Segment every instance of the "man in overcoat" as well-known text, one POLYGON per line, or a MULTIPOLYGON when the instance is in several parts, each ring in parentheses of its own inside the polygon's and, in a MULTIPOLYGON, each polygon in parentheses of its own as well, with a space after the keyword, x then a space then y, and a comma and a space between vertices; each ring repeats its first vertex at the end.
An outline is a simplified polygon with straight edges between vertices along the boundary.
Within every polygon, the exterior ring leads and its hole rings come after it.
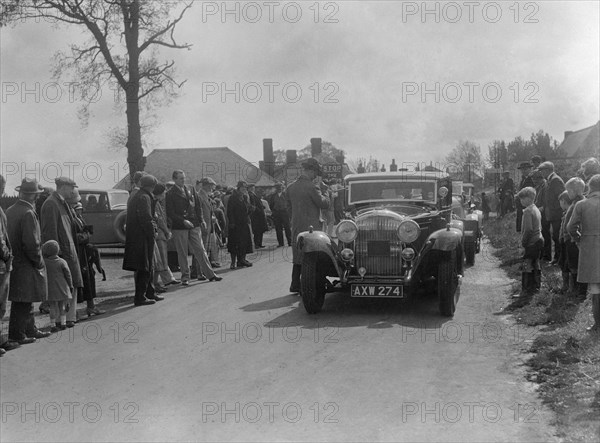
POLYGON ((308 158, 302 165, 303 171, 296 181, 289 185, 286 189, 288 209, 291 214, 292 246, 293 260, 292 280, 289 292, 296 293, 300 292, 300 281, 302 258, 297 248, 297 237, 301 232, 309 230, 310 225, 315 230, 322 230, 322 223, 320 215, 322 209, 328 208, 330 203, 327 191, 327 187, 321 182, 318 186, 313 182, 321 173, 320 163, 315 158, 308 158))
POLYGON ((171 222, 173 238, 177 251, 179 265, 181 270, 181 277, 182 285, 189 285, 190 271, 188 260, 189 249, 199 263, 202 274, 211 281, 221 281, 222 277, 217 276, 211 267, 202 239, 202 232, 208 229, 203 217, 200 200, 194 189, 185 185, 185 173, 181 170, 174 170, 172 177, 175 184, 166 194, 166 209, 167 217, 171 222))
POLYGON ((269 196, 269 204, 272 211, 272 216, 279 247, 284 247, 284 239, 283 234, 285 234, 288 246, 292 246, 292 242, 290 220, 287 208, 287 199, 286 194, 283 190, 283 184, 279 182, 275 184, 275 192, 269 196))
POLYGON ((126 233, 125 251, 123 261, 123 270, 134 271, 135 287, 134 306, 150 305, 164 298, 157 295, 153 285, 153 263, 155 239, 158 233, 157 227, 154 217, 154 207, 155 201, 151 193, 158 182, 153 175, 144 175, 140 181, 140 189, 129 201, 127 206, 126 233))
POLYGON ((211 266, 220 266, 217 260, 218 254, 218 250, 216 251, 211 248, 211 235, 213 235, 213 219, 214 213, 210 195, 213 193, 217 183, 211 177, 204 177, 199 182, 200 187, 198 191, 198 195, 201 205, 202 216, 203 220, 206 225, 206 231, 203 232, 203 243, 207 252, 211 266))
POLYGON ((9 241, 12 247, 13 263, 9 293, 9 299, 12 303, 9 324, 9 340, 24 344, 35 342, 37 338, 45 338, 51 334, 39 331, 35 324, 33 309, 33 303, 44 301, 47 297, 47 283, 44 263, 41 251, 41 245, 40 226, 34 209, 36 200, 43 191, 35 179, 25 178, 17 189, 20 198, 6 212, 9 241))
POLYGON ((41 213, 41 228, 42 244, 49 240, 54 240, 58 242, 60 250, 59 256, 64 259, 67 263, 73 279, 73 302, 71 308, 67 313, 67 326, 72 328, 77 320, 76 311, 77 304, 76 304, 78 288, 83 288, 83 279, 80 265, 77 253, 75 215, 71 206, 67 203, 67 199, 71 199, 77 186, 73 180, 67 177, 60 177, 55 179, 56 189, 46 200, 42 206, 41 213))
POLYGON ((567 230, 579 247, 578 267, 577 280, 581 283, 587 283, 591 297, 594 321, 594 325, 587 329, 591 332, 600 332, 600 215, 600 174, 596 174, 588 180, 589 191, 587 198, 576 203, 573 210, 573 214, 567 226, 567 230))
POLYGON ((562 211, 558 198, 565 189, 564 183, 561 177, 554 172, 554 163, 547 161, 539 165, 538 170, 546 180, 546 186, 544 198, 544 213, 546 222, 549 224, 551 233, 552 242, 554 245, 554 255, 551 264, 558 263, 560 251, 559 240, 560 228, 562 216, 562 211))
MULTIPOLYGON (((533 165, 529 162, 522 162, 518 167, 522 175, 517 192, 526 187, 536 188, 531 175, 533 165)), ((516 214, 516 231, 521 233, 522 216, 524 207, 523 209, 519 198, 515 198, 516 214)))
POLYGON ((256 188, 254 184, 250 184, 248 187, 248 194, 251 207, 251 212, 250 216, 253 235, 254 245, 256 249, 264 248, 263 239, 264 234, 268 229, 268 225, 266 217, 265 210, 260 197, 256 194, 256 188))

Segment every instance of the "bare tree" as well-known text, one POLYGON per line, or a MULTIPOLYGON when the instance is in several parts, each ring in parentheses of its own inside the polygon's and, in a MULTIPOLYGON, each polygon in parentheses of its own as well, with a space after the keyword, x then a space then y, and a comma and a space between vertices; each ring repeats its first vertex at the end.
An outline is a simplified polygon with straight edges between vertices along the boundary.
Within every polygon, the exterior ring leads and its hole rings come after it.
POLYGON ((193 2, 132 0, 14 0, 3 3, 0 13, 0 25, 13 24, 28 20, 44 20, 52 23, 79 26, 87 32, 89 39, 84 45, 72 44, 69 53, 58 52, 54 72, 54 78, 61 78, 68 72, 72 74, 74 82, 81 88, 84 105, 80 113, 86 118, 90 106, 96 96, 88 91, 99 91, 111 81, 116 82, 117 89, 124 92, 127 123, 127 138, 125 143, 130 173, 144 169, 144 163, 140 117, 140 103, 147 111, 167 102, 176 95, 176 90, 184 84, 174 80, 174 61, 159 61, 158 48, 190 49, 191 45, 186 43, 178 44, 174 36, 175 29, 193 2))

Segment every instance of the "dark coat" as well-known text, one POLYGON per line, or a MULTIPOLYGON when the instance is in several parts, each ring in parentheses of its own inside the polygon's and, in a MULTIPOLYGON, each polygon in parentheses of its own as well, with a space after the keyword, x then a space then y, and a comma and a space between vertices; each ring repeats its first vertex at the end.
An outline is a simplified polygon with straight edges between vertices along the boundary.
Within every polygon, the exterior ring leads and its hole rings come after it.
POLYGON ((250 203, 242 193, 236 190, 234 191, 229 199, 227 207, 228 229, 228 250, 231 254, 238 255, 248 254, 253 252, 253 243, 249 217, 250 209, 250 203))
POLYGON ((573 239, 579 242, 578 281, 584 283, 600 283, 600 192, 593 192, 588 194, 587 198, 576 203, 574 207, 572 216, 567 226, 567 230, 573 239))
POLYGON ((66 301, 71 298, 72 290, 72 280, 70 271, 65 260, 57 256, 44 258, 48 281, 48 301, 66 301))
POLYGON ((171 229, 176 230, 184 230, 189 229, 184 226, 184 219, 193 223, 195 228, 200 226, 203 219, 201 203, 195 190, 186 185, 182 191, 178 186, 174 186, 166 193, 166 209, 167 217, 171 224, 171 229))
POLYGON ((562 178, 553 172, 547 178, 547 183, 544 198, 544 210, 546 221, 554 221, 561 220, 563 212, 558 199, 561 193, 566 189, 562 178))
POLYGON ((300 264, 300 256, 297 251, 296 242, 298 234, 304 231, 308 231, 310 226, 317 230, 322 230, 323 226, 320 215, 322 209, 328 209, 330 201, 326 195, 322 194, 319 188, 305 175, 301 175, 297 180, 288 186, 286 191, 288 203, 288 210, 291 214, 292 246, 293 258, 295 264, 300 264))
POLYGON ((157 227, 154 217, 154 200, 151 193, 141 188, 129 202, 127 208, 125 253, 123 261, 123 269, 130 271, 151 271, 154 252, 155 239, 157 235, 157 227))
MULTIPOLYGON (((12 256, 12 250, 9 237, 8 238, 7 224, 7 220, 4 211, 0 207, 0 274, 10 272, 10 263, 12 256)), ((0 298, 2 295, 0 293, 0 298)))
POLYGON ((13 269, 11 273, 9 300, 17 302, 39 302, 47 299, 47 285, 45 267, 41 251, 41 241, 40 226, 35 212, 32 205, 22 200, 18 200, 15 204, 8 208, 6 213, 9 239, 13 250, 13 269))
POLYGON ((78 288, 78 303, 88 300, 92 300, 96 297, 95 282, 95 273, 91 268, 89 264, 90 259, 88 255, 88 247, 90 238, 90 234, 84 229, 85 223, 82 217, 74 213, 74 223, 76 248, 82 277, 82 287, 78 288))
POLYGON ((53 192, 46 200, 42 206, 41 221, 41 231, 42 243, 50 240, 54 240, 58 242, 60 249, 59 256, 65 260, 69 266, 71 273, 74 287, 78 288, 84 286, 77 253, 74 214, 72 210, 64 200, 58 193, 53 192))
POLYGON ((254 192, 249 192, 249 196, 251 208, 251 212, 250 216, 252 229, 254 233, 263 233, 268 231, 268 225, 264 207, 260 198, 254 192))

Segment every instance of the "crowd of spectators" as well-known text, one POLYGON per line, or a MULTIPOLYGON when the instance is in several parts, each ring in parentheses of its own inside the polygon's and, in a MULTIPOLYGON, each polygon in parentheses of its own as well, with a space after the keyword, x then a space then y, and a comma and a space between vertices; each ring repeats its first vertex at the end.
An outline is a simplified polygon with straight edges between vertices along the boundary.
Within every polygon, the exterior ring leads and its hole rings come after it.
MULTIPOLYGON (((573 297, 586 297, 588 289, 591 297, 594 323, 588 330, 598 332, 600 328, 600 163, 597 158, 591 158, 583 162, 576 176, 566 178, 566 182, 556 173, 554 164, 535 155, 530 162, 522 162, 519 167, 522 172, 522 177, 516 194, 517 210, 517 223, 516 230, 521 233, 521 244, 525 251, 523 259, 521 291, 513 297, 526 300, 541 288, 542 262, 548 262, 548 266, 558 266, 562 274, 562 292, 573 297)), ((506 189, 510 189, 510 184, 505 184, 506 189)))

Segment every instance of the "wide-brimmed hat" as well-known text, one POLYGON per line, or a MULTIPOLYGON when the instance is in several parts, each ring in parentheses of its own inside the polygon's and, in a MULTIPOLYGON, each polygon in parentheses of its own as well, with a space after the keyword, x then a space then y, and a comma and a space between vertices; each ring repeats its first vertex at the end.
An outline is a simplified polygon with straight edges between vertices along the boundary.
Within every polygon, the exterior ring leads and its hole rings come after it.
POLYGON ((18 192, 26 194, 40 194, 44 192, 43 186, 42 188, 36 179, 28 178, 27 177, 22 180, 22 184, 14 189, 18 192))
POLYGON ((518 167, 517 169, 529 169, 533 168, 533 164, 527 161, 525 162, 521 162, 518 167))
POLYGON ((305 169, 313 170, 314 171, 319 175, 321 174, 321 168, 319 163, 316 159, 312 158, 309 158, 302 163, 302 167, 305 169))

